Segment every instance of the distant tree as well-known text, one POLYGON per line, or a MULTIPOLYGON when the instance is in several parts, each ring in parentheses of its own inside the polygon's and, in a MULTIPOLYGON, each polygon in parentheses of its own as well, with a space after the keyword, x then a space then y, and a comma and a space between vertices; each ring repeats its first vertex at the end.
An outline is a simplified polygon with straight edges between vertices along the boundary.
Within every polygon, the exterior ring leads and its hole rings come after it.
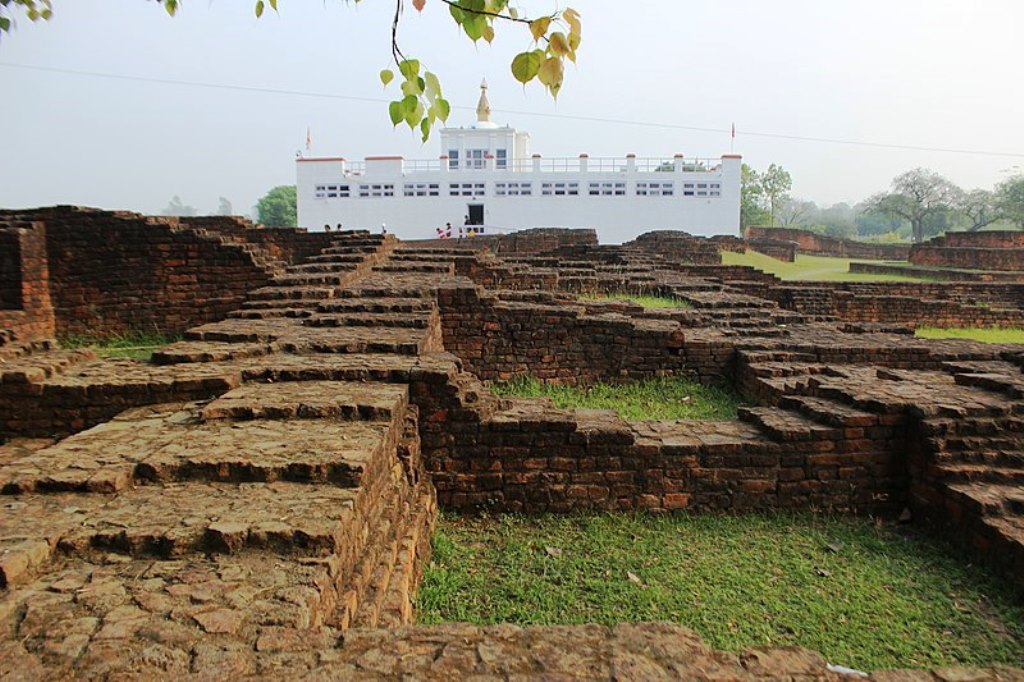
POLYGON ((769 215, 763 205, 763 192, 759 173, 746 164, 741 165, 741 234, 745 227, 753 225, 765 225, 769 219, 769 215))
POLYGON ((181 217, 194 216, 198 213, 194 207, 184 204, 179 196, 173 196, 168 205, 160 214, 167 216, 179 216, 181 217))
POLYGON ((999 184, 996 189, 996 204, 1002 216, 1011 221, 1019 229, 1024 230, 1024 175, 1016 175, 999 184))
POLYGON ((223 197, 219 197, 219 202, 217 211, 217 215, 226 216, 233 215, 233 209, 232 204, 227 198, 223 197))
POLYGON ((258 201, 257 206, 258 221, 263 225, 277 227, 297 227, 297 202, 296 185, 279 186, 272 189, 258 201))
POLYGON ((789 197, 781 202, 777 214, 778 220, 782 226, 791 227, 800 226, 808 224, 819 209, 818 205, 813 201, 797 199, 789 197))
POLYGON ((976 189, 971 191, 958 193, 954 202, 954 207, 967 222, 967 231, 977 231, 1001 219, 1002 213, 997 205, 995 193, 984 189, 976 189))
POLYGON ((792 187, 792 179, 789 173, 780 166, 771 163, 765 172, 760 175, 761 192, 768 209, 770 225, 775 226, 776 213, 781 203, 788 199, 788 193, 792 187))
POLYGON ((953 183, 937 173, 923 168, 917 168, 897 176, 892 182, 891 192, 876 195, 869 200, 869 210, 902 218, 909 222, 912 229, 913 241, 922 242, 926 234, 926 228, 934 227, 934 221, 939 214, 946 214, 951 210, 960 191, 953 183))
POLYGON ((906 222, 900 217, 889 214, 871 210, 870 201, 858 203, 854 208, 856 230, 859 237, 872 237, 889 234, 894 234, 906 222))

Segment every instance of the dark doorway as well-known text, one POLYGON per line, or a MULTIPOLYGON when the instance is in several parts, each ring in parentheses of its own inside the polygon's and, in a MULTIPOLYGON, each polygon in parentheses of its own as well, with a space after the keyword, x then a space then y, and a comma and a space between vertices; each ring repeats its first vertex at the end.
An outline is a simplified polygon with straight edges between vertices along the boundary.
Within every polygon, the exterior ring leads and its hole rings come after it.
POLYGON ((468 216, 469 220, 467 224, 473 226, 484 225, 484 204, 468 204, 468 216))

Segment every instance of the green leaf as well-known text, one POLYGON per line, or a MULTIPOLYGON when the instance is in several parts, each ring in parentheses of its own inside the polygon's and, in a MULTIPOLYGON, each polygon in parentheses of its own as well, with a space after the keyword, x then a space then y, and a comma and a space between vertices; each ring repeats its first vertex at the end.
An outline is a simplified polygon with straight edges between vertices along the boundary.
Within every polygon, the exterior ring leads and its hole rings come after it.
POLYGON ((432 102, 436 100, 436 98, 441 96, 441 86, 438 77, 433 73, 429 71, 425 73, 425 87, 424 89, 427 99, 432 102))
POLYGON ((484 36, 484 29, 488 26, 486 16, 473 14, 468 15, 462 25, 467 36, 475 42, 484 36))
POLYGON ((385 87, 393 80, 394 74, 392 70, 388 69, 383 69, 380 73, 380 79, 385 87))
POLYGON ((404 80, 401 86, 402 93, 407 96, 414 96, 418 97, 424 92, 420 86, 420 79, 418 79, 404 80))
POLYGON ((450 105, 447 100, 439 97, 434 103, 434 107, 436 108, 437 116, 441 121, 447 121, 450 111, 450 105))
POLYGON ((461 9, 454 5, 450 5, 449 7, 451 15, 457 24, 461 26, 466 17, 466 13, 461 9))
POLYGON ((431 126, 430 120, 427 118, 423 118, 420 123, 420 127, 422 134, 422 141, 425 142, 428 140, 430 132, 431 126))
POLYGON ((420 62, 415 59, 406 59, 399 63, 399 72, 407 79, 413 79, 418 77, 420 66, 420 62))
POLYGON ((536 76, 540 68, 542 60, 534 51, 521 53, 514 58, 511 65, 512 72, 517 81, 526 84, 536 76))
POLYGON ((389 113, 393 126, 397 126, 404 118, 404 113, 402 101, 392 101, 389 105, 389 113))
POLYGON ((0 17, 0 31, 9 31, 11 20, 5 17, 0 17))
POLYGON ((258 19, 263 15, 265 5, 264 0, 258 0, 255 6, 255 14, 258 19))
POLYGON ((268 0, 268 2, 272 9, 276 12, 278 11, 277 4, 277 0, 268 0))

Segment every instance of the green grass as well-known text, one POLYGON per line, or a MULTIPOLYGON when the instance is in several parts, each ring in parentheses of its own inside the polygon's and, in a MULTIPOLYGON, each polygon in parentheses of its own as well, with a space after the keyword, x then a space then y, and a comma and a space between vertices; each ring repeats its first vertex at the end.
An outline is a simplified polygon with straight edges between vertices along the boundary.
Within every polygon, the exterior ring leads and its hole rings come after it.
POLYGON ((617 293, 613 294, 589 295, 584 295, 580 296, 580 300, 587 301, 600 301, 615 300, 631 302, 646 308, 690 308, 690 302, 678 298, 648 295, 636 295, 617 293))
POLYGON ((830 662, 862 669, 1013 663, 1024 661, 1024 608, 1021 594, 980 568, 961 562, 951 548, 936 540, 904 536, 861 519, 793 515, 677 516, 620 515, 465 518, 445 514, 434 539, 434 553, 418 597, 418 623, 463 621, 475 623, 563 624, 671 621, 696 629, 712 646, 733 651, 752 646, 800 645, 821 651, 830 662))
POLYGON ((712 419, 723 420, 736 419, 737 407, 743 404, 741 398, 732 392, 718 387, 704 386, 683 377, 665 377, 627 384, 596 384, 590 387, 546 384, 528 378, 492 385, 492 391, 498 395, 529 398, 550 397, 560 409, 576 408, 613 409, 626 419, 676 420, 681 419, 712 419))
POLYGON ((69 335, 60 339, 60 345, 64 348, 89 348, 95 350, 101 358, 125 358, 148 361, 153 351, 176 340, 180 337, 170 337, 157 333, 137 331, 133 331, 122 334, 116 334, 105 336, 81 335, 69 335))
POLYGON ((922 338, 941 339, 965 339, 974 340, 986 343, 1024 343, 1024 329, 1018 328, 944 328, 922 327, 915 330, 915 335, 922 338))
POLYGON ((753 251, 749 250, 743 254, 727 251, 722 252, 723 265, 748 265, 775 275, 784 280, 843 281, 856 282, 879 281, 934 281, 929 278, 867 273, 849 273, 850 259, 797 254, 794 263, 787 263, 753 251))

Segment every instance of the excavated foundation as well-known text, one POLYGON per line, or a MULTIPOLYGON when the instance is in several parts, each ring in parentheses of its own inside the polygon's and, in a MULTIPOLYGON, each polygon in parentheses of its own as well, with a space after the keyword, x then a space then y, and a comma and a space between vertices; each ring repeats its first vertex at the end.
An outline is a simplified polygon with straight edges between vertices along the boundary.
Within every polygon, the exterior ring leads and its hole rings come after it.
POLYGON ((846 322, 810 310, 820 299, 784 308, 794 293, 748 270, 680 264, 642 247, 571 247, 571 253, 492 256, 465 248, 418 247, 361 232, 341 233, 320 254, 283 269, 224 319, 194 327, 147 362, 96 359, 90 352, 7 346, 0 378, 0 505, 0 676, 11 679, 302 676, 444 678, 517 676, 615 678, 840 679, 819 655, 798 649, 716 653, 685 629, 659 624, 554 628, 413 626, 415 598, 440 505, 448 509, 526 512, 814 509, 895 516, 907 508, 945 523, 968 545, 1019 582, 1024 573, 1024 359, 1018 347, 913 340, 903 328, 846 322), (496 398, 482 382, 526 375, 554 382, 622 381, 679 373, 735 387, 756 402, 734 421, 629 421, 608 410, 557 410, 547 401, 496 398), (578 292, 654 292, 688 301, 689 308, 651 311, 620 301, 577 300, 578 292))

